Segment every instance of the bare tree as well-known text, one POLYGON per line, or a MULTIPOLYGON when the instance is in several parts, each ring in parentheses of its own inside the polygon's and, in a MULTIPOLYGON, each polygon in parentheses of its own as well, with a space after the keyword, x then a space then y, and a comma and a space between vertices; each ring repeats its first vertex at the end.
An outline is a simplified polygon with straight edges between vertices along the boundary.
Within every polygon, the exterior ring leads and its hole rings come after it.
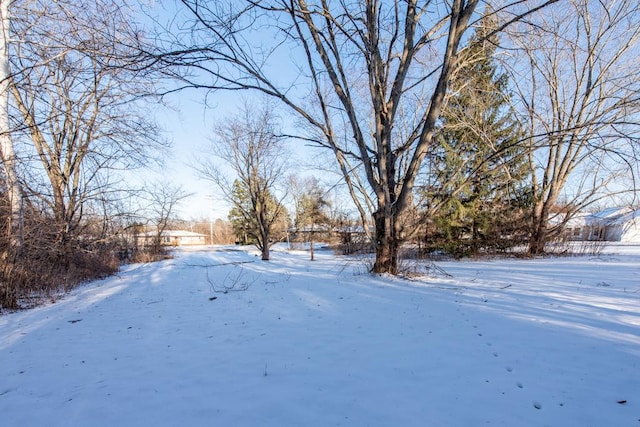
POLYGON ((152 247, 153 254, 158 254, 161 252, 162 236, 171 221, 175 219, 176 211, 179 204, 191 195, 180 186, 174 185, 168 182, 156 182, 147 186, 143 193, 143 199, 146 206, 144 210, 146 218, 152 223, 154 230, 154 235, 152 247))
POLYGON ((564 219, 568 220, 579 210, 617 191, 631 191, 635 187, 627 177, 625 186, 612 187, 623 174, 633 173, 638 160, 633 151, 639 137, 640 89, 640 57, 638 53, 640 37, 640 5, 635 1, 604 1, 576 0, 559 5, 551 13, 532 16, 532 25, 523 25, 511 36, 520 58, 509 58, 519 99, 523 123, 527 123, 533 203, 531 235, 528 252, 532 254, 543 253, 546 241, 557 233, 563 224, 551 227, 548 220, 558 204, 562 204, 564 219))
MULTIPOLYGON (((314 134, 298 136, 332 151, 363 217, 366 213, 356 192, 359 183, 352 171, 361 168, 375 205, 374 211, 376 260, 372 270, 377 273, 397 273, 398 249, 402 239, 401 215, 409 206, 418 172, 433 141, 447 86, 456 66, 460 42, 478 14, 479 0, 457 0, 442 2, 410 0, 345 2, 290 0, 211 2, 196 0, 181 0, 191 17, 189 43, 180 43, 186 37, 183 33, 168 41, 164 59, 169 64, 187 66, 181 77, 186 86, 236 90, 243 89, 258 90, 283 102, 314 130, 314 134), (411 117, 409 131, 400 133, 397 121, 400 113, 411 117), (255 27, 272 32, 258 40, 252 32, 255 27)), ((497 2, 494 8, 504 19, 497 30, 557 0, 530 1, 497 2)))
POLYGON ((23 124, 23 132, 14 132, 15 137, 22 143, 22 166, 25 173, 24 187, 29 194, 46 204, 52 213, 57 232, 55 239, 64 251, 71 250, 66 246, 81 233, 82 218, 89 200, 99 197, 111 183, 109 172, 140 166, 152 160, 152 147, 165 146, 152 115, 139 102, 153 93, 152 70, 139 70, 130 60, 135 56, 134 47, 140 36, 139 31, 133 24, 125 4, 118 0, 82 1, 63 0, 53 3, 17 2, 13 28, 19 41, 12 45, 11 61, 13 71, 10 88, 13 95, 16 125, 23 124))
POLYGON ((284 177, 288 165, 281 137, 277 136, 277 122, 269 104, 264 104, 257 108, 245 103, 243 109, 234 117, 226 119, 217 125, 211 146, 212 155, 225 162, 223 168, 212 158, 202 160, 197 168, 202 177, 213 182, 221 191, 224 197, 233 207, 232 211, 245 223, 245 231, 250 234, 262 255, 262 260, 269 260, 274 227, 285 216, 285 210, 282 202, 284 197, 278 198, 274 195, 277 186, 284 177), (231 168, 233 179, 224 166, 231 168))

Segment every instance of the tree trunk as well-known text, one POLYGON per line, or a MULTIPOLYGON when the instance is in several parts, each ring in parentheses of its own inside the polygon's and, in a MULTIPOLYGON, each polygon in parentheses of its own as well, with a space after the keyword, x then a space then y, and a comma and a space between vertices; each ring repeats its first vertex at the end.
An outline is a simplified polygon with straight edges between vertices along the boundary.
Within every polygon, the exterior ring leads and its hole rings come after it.
POLYGON ((266 201, 262 200, 259 205, 258 217, 260 238, 261 242, 259 242, 262 256, 261 259, 264 261, 268 261, 270 257, 269 243, 270 235, 270 225, 267 218, 267 208, 266 201))
POLYGON ((375 224, 375 252, 376 258, 372 270, 373 273, 380 274, 386 273, 394 275, 398 274, 398 252, 400 241, 396 227, 397 221, 397 217, 390 212, 390 209, 379 208, 373 215, 375 224))
POLYGON ((10 211, 8 229, 11 244, 19 247, 22 243, 22 207, 21 194, 17 178, 15 163, 15 154, 11 138, 8 107, 10 78, 9 59, 9 26, 10 22, 9 9, 10 1, 1 0, 0 5, 0 156, 5 170, 6 182, 10 211))
POLYGON ((534 208, 533 219, 533 225, 530 237, 527 251, 529 255, 538 255, 543 254, 548 235, 548 226, 549 204, 542 202, 539 206, 534 208))
POLYGON ((528 251, 528 255, 538 255, 544 253, 544 249, 546 241, 546 227, 536 227, 536 228, 530 237, 528 251))
POLYGON ((472 256, 478 256, 480 251, 480 238, 479 222, 477 218, 478 213, 474 211, 474 216, 472 220, 472 232, 471 251, 472 256))

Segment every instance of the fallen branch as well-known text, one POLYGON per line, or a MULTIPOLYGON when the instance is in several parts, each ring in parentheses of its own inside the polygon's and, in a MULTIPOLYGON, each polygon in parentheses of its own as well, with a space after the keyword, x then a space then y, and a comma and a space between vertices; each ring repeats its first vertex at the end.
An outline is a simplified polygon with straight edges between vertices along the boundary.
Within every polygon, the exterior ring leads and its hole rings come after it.
POLYGON ((206 268, 222 266, 235 265, 239 265, 244 264, 253 263, 256 261, 252 260, 250 261, 243 261, 231 262, 215 264, 185 264, 185 266, 190 267, 202 267, 206 268))
POLYGON ((446 271, 441 267, 437 266, 434 262, 430 262, 428 266, 428 269, 432 269, 444 276, 448 278, 453 278, 453 275, 452 275, 446 271))
MULTIPOLYGON (((231 276, 232 272, 228 273, 221 282, 221 286, 216 286, 209 275, 209 270, 207 267, 206 274, 207 280, 213 292, 225 294, 232 291, 245 291, 258 279, 256 278, 251 282, 245 281, 241 281, 244 275, 244 271, 240 266, 240 271, 235 276, 231 276)), ((231 263, 226 264, 230 265, 231 263)))

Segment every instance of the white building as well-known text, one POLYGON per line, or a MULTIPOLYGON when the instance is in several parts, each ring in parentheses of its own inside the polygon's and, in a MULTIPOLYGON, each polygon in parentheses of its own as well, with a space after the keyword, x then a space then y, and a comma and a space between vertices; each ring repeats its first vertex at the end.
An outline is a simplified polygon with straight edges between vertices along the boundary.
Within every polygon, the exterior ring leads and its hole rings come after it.
MULTIPOLYGON (((206 236, 205 235, 189 231, 173 230, 164 230, 160 236, 160 243, 164 246, 183 246, 204 245, 206 236)), ((157 237, 157 232, 147 232, 138 235, 139 243, 143 245, 148 245, 153 244, 153 240, 157 237)))
POLYGON ((585 216, 586 235, 585 236, 587 240, 594 240, 624 242, 629 243, 640 243, 640 210, 636 210, 628 208, 609 208, 602 211, 585 216))

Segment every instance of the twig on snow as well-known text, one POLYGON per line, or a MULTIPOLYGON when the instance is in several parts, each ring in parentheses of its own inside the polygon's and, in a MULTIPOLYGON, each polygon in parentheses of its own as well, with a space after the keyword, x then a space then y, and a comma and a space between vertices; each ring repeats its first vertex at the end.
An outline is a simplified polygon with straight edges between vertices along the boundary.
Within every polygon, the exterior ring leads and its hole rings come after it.
MULTIPOLYGON (((257 278, 250 282, 242 280, 244 276, 245 271, 240 267, 240 269, 236 275, 232 275, 233 271, 228 273, 221 282, 219 286, 214 283, 209 275, 209 269, 207 268, 206 272, 207 280, 212 290, 217 293, 223 293, 225 294, 232 291, 246 291, 251 285, 257 281, 257 278)), ((228 265, 232 263, 226 264, 228 265)))

